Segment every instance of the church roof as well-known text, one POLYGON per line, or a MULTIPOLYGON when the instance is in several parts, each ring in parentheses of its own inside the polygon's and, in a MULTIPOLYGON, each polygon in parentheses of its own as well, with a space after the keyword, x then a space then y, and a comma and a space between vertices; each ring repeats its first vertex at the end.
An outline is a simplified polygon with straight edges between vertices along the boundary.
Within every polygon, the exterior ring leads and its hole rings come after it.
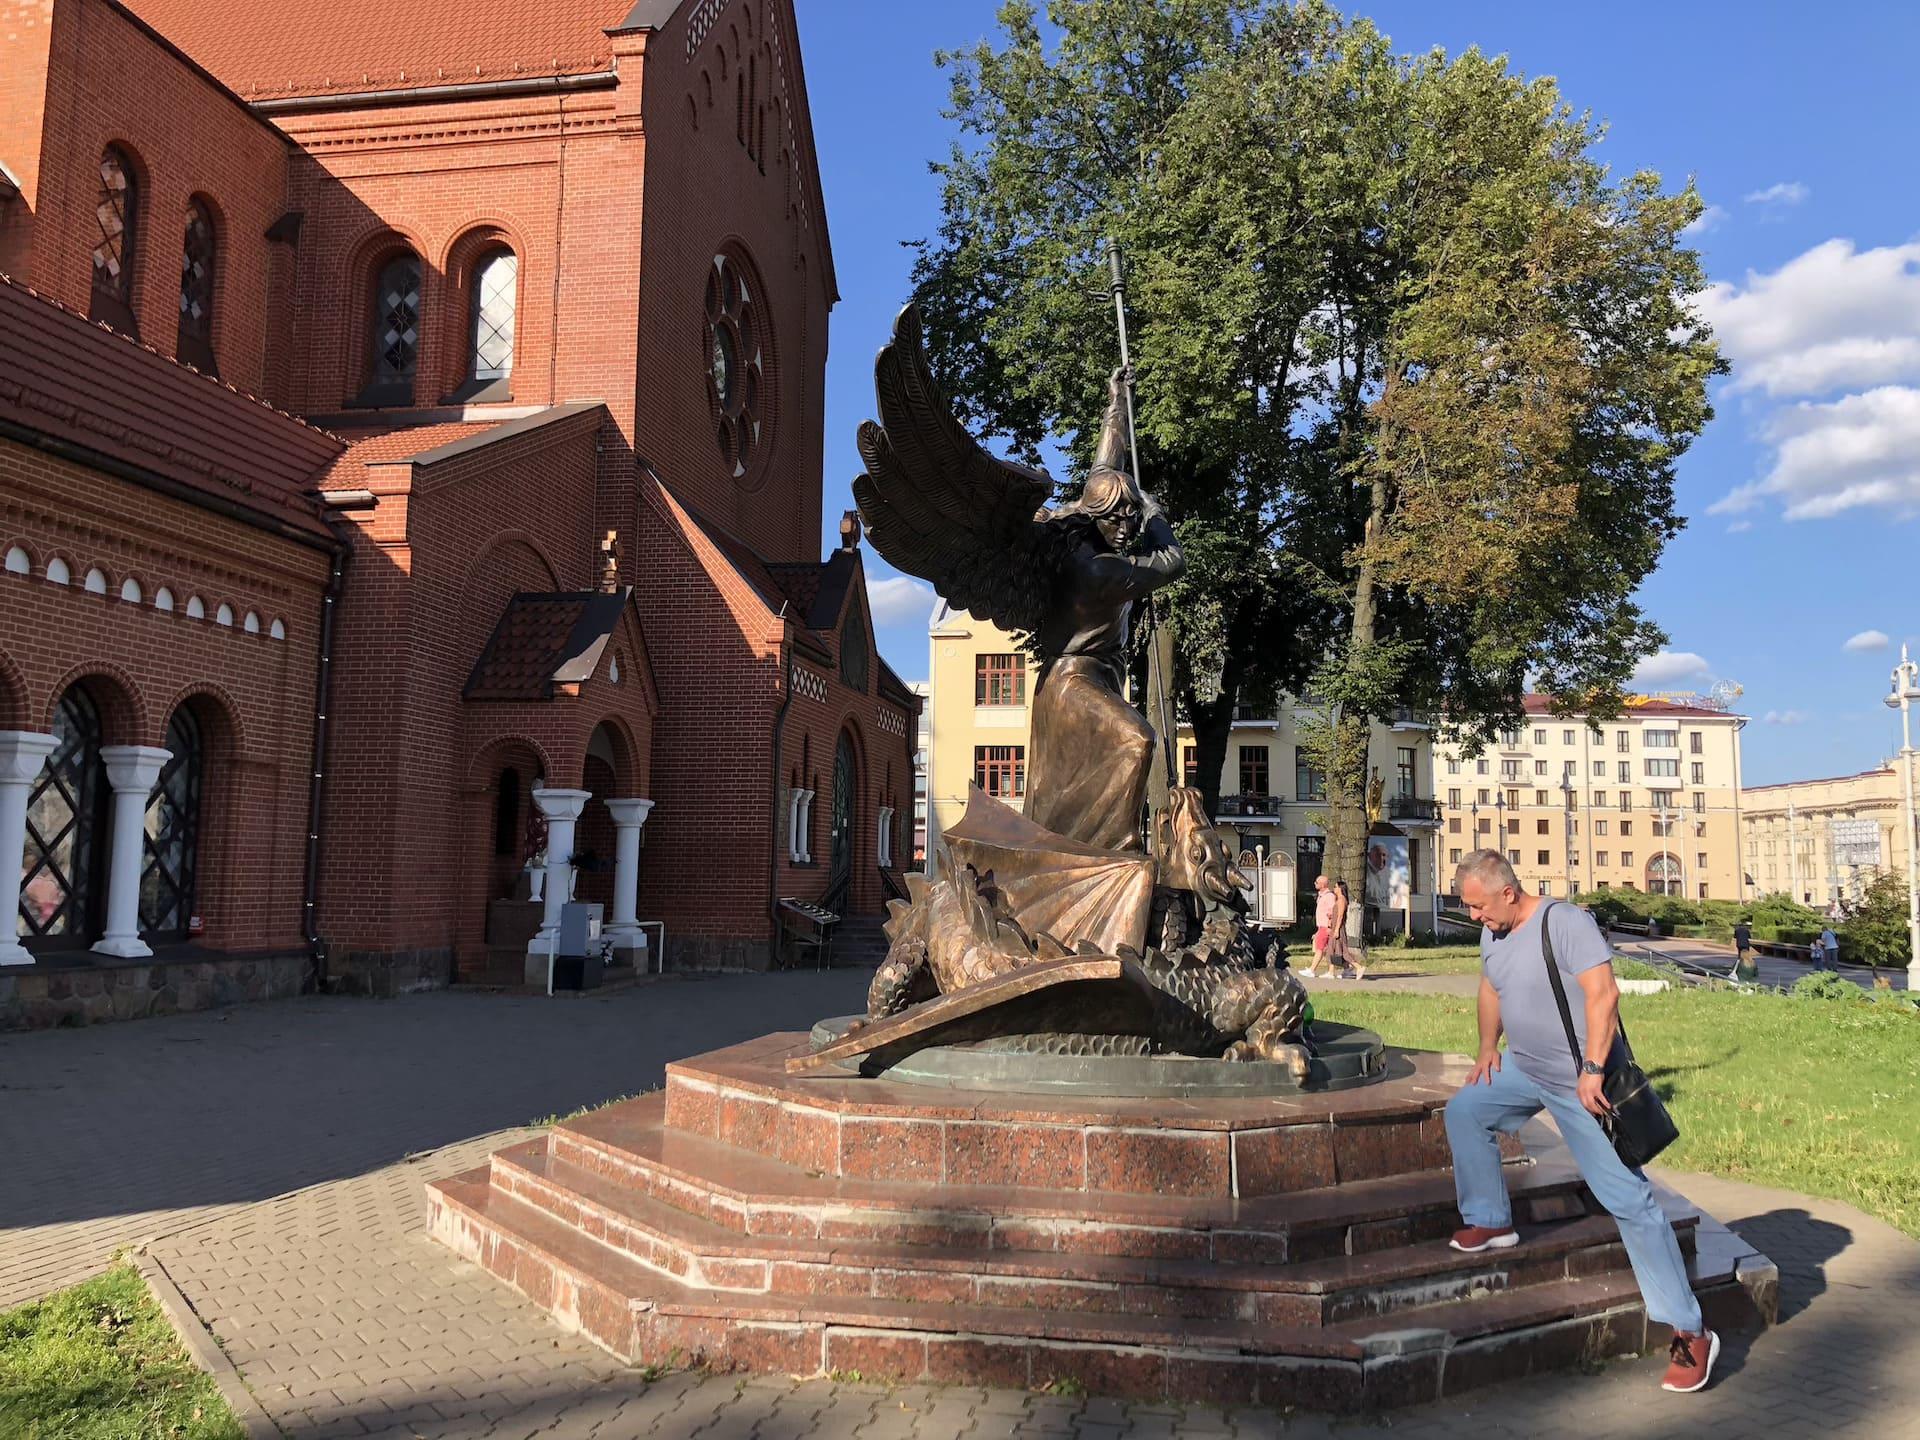
POLYGON ((344 441, 122 334, 115 333, 0 273, 0 422, 38 436, 48 448, 75 451, 80 463, 103 464, 187 498, 236 509, 312 541, 333 542, 313 500, 304 493, 313 477, 343 452, 344 441))
MULTIPOLYGON (((302 0, 257 0, 242 7, 210 0, 126 0, 135 13, 234 91, 249 99, 407 89, 490 80, 537 78, 606 71, 612 62, 608 30, 624 26, 635 7, 632 0, 496 0, 478 5, 436 0, 329 0, 319 8, 302 0)), ((676 6, 662 2, 646 7, 670 17, 676 6)))
POLYGON ((465 699, 497 701, 546 701, 591 678, 632 592, 629 586, 612 592, 520 592, 510 597, 462 692, 465 699))

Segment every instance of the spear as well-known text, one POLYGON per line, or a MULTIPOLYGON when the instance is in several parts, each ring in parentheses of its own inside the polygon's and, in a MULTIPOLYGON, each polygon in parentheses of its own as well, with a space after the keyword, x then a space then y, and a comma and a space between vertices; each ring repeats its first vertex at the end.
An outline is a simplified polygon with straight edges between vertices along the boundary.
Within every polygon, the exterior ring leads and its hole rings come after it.
MULTIPOLYGON (((1148 711, 1159 736, 1164 767, 1164 787, 1154 786, 1150 806, 1156 813, 1166 807, 1166 791, 1176 786, 1175 737, 1167 671, 1171 665, 1170 637, 1159 618, 1154 596, 1147 596, 1149 629, 1148 660, 1148 711)), ((1107 253, 1111 296, 1114 304, 1124 382, 1123 394, 1129 454, 1136 487, 1143 487, 1135 427, 1131 362, 1121 259, 1118 243, 1108 238, 1107 253)))

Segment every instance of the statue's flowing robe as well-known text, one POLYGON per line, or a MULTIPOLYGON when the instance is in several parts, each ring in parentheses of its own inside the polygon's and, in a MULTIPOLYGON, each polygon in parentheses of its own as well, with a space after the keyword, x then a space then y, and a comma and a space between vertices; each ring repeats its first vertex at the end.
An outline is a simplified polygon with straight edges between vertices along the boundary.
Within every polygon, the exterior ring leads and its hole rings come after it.
POLYGON ((1041 668, 1034 701, 1025 814, 1034 822, 1061 835, 1108 850, 1139 850, 1141 813, 1153 761, 1154 731, 1125 696, 1125 648, 1132 602, 1181 576, 1185 560, 1166 518, 1151 504, 1143 530, 1141 553, 1128 557, 1082 544, 1060 578, 1056 602, 1038 637, 1041 651, 1052 657, 1041 668))

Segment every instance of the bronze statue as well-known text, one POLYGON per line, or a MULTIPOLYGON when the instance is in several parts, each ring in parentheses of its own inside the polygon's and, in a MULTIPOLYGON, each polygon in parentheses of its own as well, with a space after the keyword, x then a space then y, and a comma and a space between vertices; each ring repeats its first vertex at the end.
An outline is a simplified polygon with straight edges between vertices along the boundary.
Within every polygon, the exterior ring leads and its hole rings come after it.
POLYGON ((969 1044, 1071 1053, 1192 1053, 1280 1062, 1304 1080, 1309 1056, 1297 1041, 1306 1001, 1277 937, 1249 923, 1242 891, 1251 888, 1192 788, 1172 789, 1147 852, 1140 827, 1156 737, 1123 690, 1132 604, 1183 574, 1184 556, 1162 509, 1123 466, 1123 372, 1116 372, 1094 464, 1078 501, 1048 510, 1053 483, 1043 472, 993 458, 959 425, 932 382, 915 307, 906 307, 875 366, 880 423, 864 422, 857 438, 869 471, 854 481, 854 495, 874 549, 899 570, 929 580, 948 603, 1018 634, 1039 659, 1024 814, 973 788, 964 818, 944 834, 933 858, 933 878, 908 875, 911 900, 891 903, 890 953, 872 983, 868 1016, 877 1049, 939 1034, 943 1003, 969 1044))

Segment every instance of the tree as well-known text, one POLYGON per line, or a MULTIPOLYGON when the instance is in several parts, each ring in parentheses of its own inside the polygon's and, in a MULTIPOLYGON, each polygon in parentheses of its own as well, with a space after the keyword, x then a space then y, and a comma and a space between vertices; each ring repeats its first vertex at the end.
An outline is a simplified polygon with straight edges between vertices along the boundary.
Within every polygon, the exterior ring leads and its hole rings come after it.
POLYGON ((1905 881, 1893 872, 1882 872, 1874 877, 1858 900, 1847 907, 1845 920, 1839 928, 1839 934, 1854 958, 1873 967, 1899 967, 1907 965, 1912 958, 1908 919, 1908 893, 1905 881))
POLYGON ((1177 701, 1195 728, 1200 777, 1211 803, 1235 703, 1305 688, 1323 715, 1306 740, 1328 781, 1329 869, 1361 888, 1370 723, 1404 706, 1443 712, 1472 741, 1517 721, 1530 686, 1599 718, 1611 714, 1635 662, 1663 639, 1631 597, 1681 523, 1673 507, 1672 463, 1709 418, 1705 382, 1724 367, 1691 305, 1705 279, 1679 234, 1701 209, 1692 189, 1666 196, 1652 174, 1612 181, 1592 153, 1601 131, 1564 105, 1551 81, 1528 81, 1478 53, 1397 57, 1374 28, 1320 5, 1226 0, 1054 0, 1050 49, 1031 5, 1014 0, 1000 11, 1005 43, 946 57, 962 141, 943 165, 945 218, 916 267, 916 290, 937 336, 936 361, 972 418, 1029 452, 1051 433, 1084 463, 1113 342, 1098 273, 1104 237, 1116 236, 1133 262, 1142 479, 1163 498, 1189 556, 1188 578, 1170 594, 1177 701))

